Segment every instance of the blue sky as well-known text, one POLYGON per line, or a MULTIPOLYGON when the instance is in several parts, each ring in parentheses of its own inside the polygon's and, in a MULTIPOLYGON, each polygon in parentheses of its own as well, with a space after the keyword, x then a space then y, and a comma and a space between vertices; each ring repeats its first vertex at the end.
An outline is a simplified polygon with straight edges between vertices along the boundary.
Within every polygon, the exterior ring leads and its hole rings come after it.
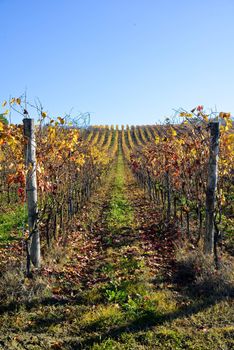
MULTIPOLYGON (((51 115, 61 115, 73 108, 73 117, 79 112, 91 112, 91 124, 151 124, 173 114, 173 110, 182 107, 190 109, 199 104, 225 111, 234 112, 233 84, 234 80, 234 27, 233 23, 234 13, 234 0, 228 0, 20 0, 0 0, 0 8, 1 26, 0 30, 1 52, 0 100, 7 99, 10 95, 17 96, 23 93, 26 87, 30 101, 38 96, 51 115)), ((19 118, 15 116, 14 121, 18 122, 19 118)))

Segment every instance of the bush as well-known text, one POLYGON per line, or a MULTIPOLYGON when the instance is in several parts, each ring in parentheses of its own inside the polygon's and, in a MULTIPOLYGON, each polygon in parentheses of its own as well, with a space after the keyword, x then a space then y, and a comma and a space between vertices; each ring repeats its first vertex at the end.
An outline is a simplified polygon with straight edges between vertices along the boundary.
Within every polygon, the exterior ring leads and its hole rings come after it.
POLYGON ((36 276, 32 279, 26 278, 22 270, 16 269, 12 270, 8 269, 0 278, 0 304, 15 303, 24 303, 29 302, 36 299, 41 299, 50 295, 49 287, 46 283, 40 276, 36 276))
POLYGON ((218 269, 216 268, 213 257, 204 255, 201 251, 197 249, 189 250, 189 248, 179 247, 177 250, 176 259, 177 263, 175 277, 175 282, 188 288, 190 292, 200 295, 209 296, 230 296, 234 295, 234 265, 232 261, 223 259, 220 263, 218 269))

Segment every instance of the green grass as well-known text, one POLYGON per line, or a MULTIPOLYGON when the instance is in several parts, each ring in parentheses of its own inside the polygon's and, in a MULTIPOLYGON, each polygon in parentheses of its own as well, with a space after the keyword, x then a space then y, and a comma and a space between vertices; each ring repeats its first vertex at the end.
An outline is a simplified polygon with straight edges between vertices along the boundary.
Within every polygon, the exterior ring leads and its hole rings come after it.
POLYGON ((110 230, 117 230, 122 227, 131 226, 133 221, 133 210, 131 206, 127 200, 125 196, 124 175, 124 164, 123 157, 121 153, 119 153, 116 169, 115 181, 113 185, 112 195, 109 206, 109 209, 106 220, 107 220, 107 225, 110 230))
POLYGON ((22 233, 23 226, 26 224, 27 220, 27 213, 25 208, 24 205, 21 205, 17 204, 19 205, 9 208, 7 208, 4 213, 0 213, 0 243, 7 243, 7 242, 18 238, 21 237, 22 233))

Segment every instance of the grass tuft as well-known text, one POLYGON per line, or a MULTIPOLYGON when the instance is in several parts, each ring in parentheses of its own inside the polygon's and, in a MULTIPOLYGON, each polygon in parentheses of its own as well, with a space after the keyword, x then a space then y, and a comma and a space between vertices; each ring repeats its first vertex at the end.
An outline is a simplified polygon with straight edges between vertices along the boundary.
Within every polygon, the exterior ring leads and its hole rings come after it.
POLYGON ((214 257, 203 254, 199 249, 190 250, 186 247, 178 247, 176 256, 177 264, 177 270, 175 276, 175 282, 188 288, 189 291, 194 294, 206 296, 234 296, 234 267, 233 262, 224 260, 220 261, 219 268, 217 269, 214 262, 214 257))
POLYGON ((11 270, 9 269, 1 276, 0 283, 0 302, 3 304, 17 303, 18 304, 22 303, 26 303, 36 299, 40 300, 47 297, 51 295, 49 286, 46 283, 41 276, 35 276, 34 279, 30 279, 26 278, 22 270, 16 268, 11 270))
POLYGON ((12 208, 7 208, 4 212, 0 213, 0 244, 5 244, 9 241, 19 238, 22 236, 23 227, 27 222, 27 211, 26 211, 24 206, 19 204, 18 205, 12 208))

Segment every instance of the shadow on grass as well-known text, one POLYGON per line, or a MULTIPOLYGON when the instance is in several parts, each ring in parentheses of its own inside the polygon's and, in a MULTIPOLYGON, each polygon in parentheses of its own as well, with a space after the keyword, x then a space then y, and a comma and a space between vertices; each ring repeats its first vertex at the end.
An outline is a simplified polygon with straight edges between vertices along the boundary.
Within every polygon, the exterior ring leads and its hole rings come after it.
POLYGON ((102 248, 105 249, 113 247, 114 248, 120 248, 126 246, 131 245, 139 238, 132 228, 128 227, 122 227, 124 228, 119 228, 116 230, 113 229, 111 233, 106 232, 102 239, 102 248))
MULTIPOLYGON (((177 311, 171 312, 164 314, 160 314, 152 310, 143 310, 139 316, 136 315, 134 319, 123 324, 119 325, 112 325, 108 331, 104 330, 103 320, 100 320, 92 324, 77 329, 77 337, 81 331, 84 335, 86 339, 68 340, 63 344, 69 346, 69 349, 88 349, 96 343, 99 343, 110 338, 116 341, 124 333, 129 332, 134 334, 140 331, 147 331, 157 326, 161 326, 165 323, 170 323, 177 319, 189 317, 203 311, 227 298, 227 297, 211 297, 198 300, 195 300, 193 304, 180 307, 177 311)), ((61 315, 62 309, 58 307, 58 313, 56 316, 56 308, 54 308, 52 317, 44 318, 35 315, 34 324, 28 327, 25 331, 32 333, 45 333, 50 326, 55 326, 64 322, 71 320, 70 315, 68 320, 67 315, 61 315)), ((42 306, 53 306, 80 305, 84 305, 85 303, 81 296, 73 299, 58 299, 54 297, 51 297, 41 300, 29 302, 24 305, 27 311, 42 306)), ((0 314, 15 312, 20 309, 21 303, 12 303, 6 306, 2 305, 0 307, 0 314)), ((76 317, 75 313, 72 318, 73 319, 77 318, 76 317)), ((121 322, 125 322, 123 318, 121 322)))
POLYGON ((40 299, 27 302, 24 303, 20 302, 12 302, 5 305, 0 305, 0 315, 3 315, 4 313, 13 312, 18 312, 22 306, 28 311, 29 311, 40 306, 58 306, 80 304, 84 304, 84 300, 80 297, 76 297, 75 299, 63 298, 62 299, 55 297, 49 297, 41 300, 40 299))
POLYGON ((87 332, 96 331, 96 334, 82 341, 68 341, 69 348, 76 350, 83 349, 88 349, 96 343, 100 343, 100 338, 102 342, 103 341, 108 339, 117 340, 122 334, 126 332, 131 333, 135 333, 139 331, 147 331, 151 329, 156 326, 162 326, 166 322, 171 322, 178 319, 191 316, 196 314, 214 305, 218 302, 222 301, 222 298, 217 299, 213 299, 207 300, 207 299, 189 306, 181 307, 178 311, 169 313, 162 315, 156 313, 152 311, 145 311, 144 314, 136 318, 132 321, 122 326, 118 326, 114 327, 106 332, 100 332, 97 336, 97 328, 100 328, 100 324, 95 323, 96 328, 89 326, 82 330, 86 333, 87 332))
POLYGON ((50 318, 46 318, 38 317, 34 319, 33 320, 34 323, 33 326, 29 326, 23 331, 28 332, 36 334, 46 333, 48 330, 48 328, 52 326, 53 327, 60 324, 64 324, 63 323, 66 319, 66 317, 64 316, 55 317, 57 316, 55 314, 54 316, 50 318))

